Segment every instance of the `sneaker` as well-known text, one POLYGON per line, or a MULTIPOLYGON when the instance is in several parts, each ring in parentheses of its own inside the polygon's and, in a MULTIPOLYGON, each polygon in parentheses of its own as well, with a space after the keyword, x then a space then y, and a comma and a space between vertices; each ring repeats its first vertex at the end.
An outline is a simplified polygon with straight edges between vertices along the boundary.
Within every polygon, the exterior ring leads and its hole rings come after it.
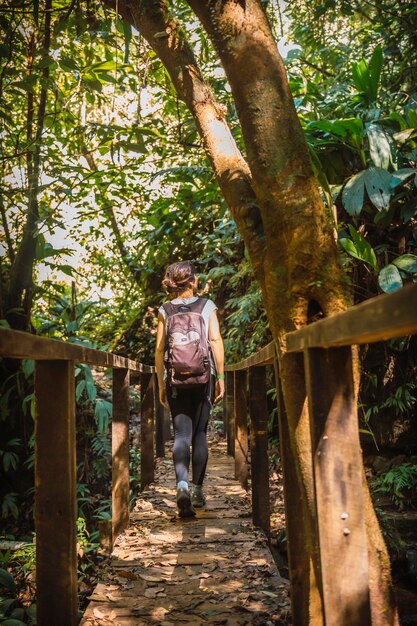
POLYGON ((201 485, 195 485, 192 492, 191 500, 192 506, 196 508, 200 508, 204 506, 206 503, 206 499, 204 495, 203 490, 201 485))
POLYGON ((177 504, 179 512, 179 517, 182 518, 190 517, 194 517, 196 514, 191 503, 190 495, 188 490, 184 488, 178 488, 177 491, 177 504))

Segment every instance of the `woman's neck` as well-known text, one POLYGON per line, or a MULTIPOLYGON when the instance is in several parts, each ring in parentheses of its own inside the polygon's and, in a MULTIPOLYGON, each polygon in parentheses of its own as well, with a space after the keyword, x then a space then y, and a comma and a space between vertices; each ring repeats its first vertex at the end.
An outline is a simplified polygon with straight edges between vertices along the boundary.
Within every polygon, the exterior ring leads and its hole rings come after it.
POLYGON ((194 294, 193 289, 187 289, 187 290, 173 294, 173 299, 180 298, 189 298, 194 297, 194 294))

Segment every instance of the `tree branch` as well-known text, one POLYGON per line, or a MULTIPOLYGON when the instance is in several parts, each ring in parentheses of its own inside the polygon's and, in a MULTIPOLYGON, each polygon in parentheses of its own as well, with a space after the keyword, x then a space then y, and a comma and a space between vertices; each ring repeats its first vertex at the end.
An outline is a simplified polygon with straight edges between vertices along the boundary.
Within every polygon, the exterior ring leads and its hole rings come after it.
MULTIPOLYGON (((211 163, 221 190, 248 250, 256 277, 262 286, 264 282, 265 235, 256 197, 252 187, 250 171, 238 148, 225 119, 225 110, 216 100, 209 86, 203 78, 192 51, 178 22, 170 16, 165 0, 140 0, 132 4, 125 0, 119 0, 118 7, 120 15, 135 27, 144 37, 166 67, 179 97, 186 104, 193 116, 207 155, 211 163)), ((114 0, 105 0, 109 6, 115 6, 114 0)))
MULTIPOLYGON (((31 303, 32 299, 27 292, 23 301, 23 294, 31 289, 32 285, 33 266, 35 258, 37 238, 35 234, 39 215, 38 202, 42 135, 44 126, 47 97, 49 73, 49 67, 43 67, 42 72, 42 77, 35 136, 35 150, 33 154, 28 150, 27 155, 28 197, 28 210, 26 223, 23 230, 23 236, 10 271, 9 280, 5 297, 5 312, 10 323, 15 328, 24 328, 28 326, 31 303)), ((43 51, 48 55, 51 39, 51 14, 52 0, 45 0, 45 7, 43 51)), ((34 99, 31 91, 28 95, 27 128, 27 138, 29 144, 32 140, 33 136, 34 99)), ((34 46, 34 37, 32 36, 29 43, 29 67, 33 66, 34 46)))

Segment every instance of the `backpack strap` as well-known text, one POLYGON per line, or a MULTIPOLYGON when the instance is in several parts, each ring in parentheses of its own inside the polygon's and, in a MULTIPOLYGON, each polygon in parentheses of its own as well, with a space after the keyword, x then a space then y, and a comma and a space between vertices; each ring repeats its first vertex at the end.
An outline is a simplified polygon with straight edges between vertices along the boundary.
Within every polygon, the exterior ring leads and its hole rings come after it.
POLYGON ((168 318, 176 313, 176 309, 174 305, 170 302, 167 302, 161 305, 167 315, 168 318))
POLYGON ((207 298, 198 298, 198 300, 193 303, 190 304, 191 310, 194 312, 201 314, 208 300, 207 298))
MULTIPOLYGON (((198 298, 195 302, 187 304, 186 306, 190 308, 190 311, 195 312, 201 314, 208 300, 207 298, 198 298)), ((178 307, 185 305, 180 304, 175 305, 170 302, 165 302, 162 306, 166 313, 168 318, 178 312, 178 307)))

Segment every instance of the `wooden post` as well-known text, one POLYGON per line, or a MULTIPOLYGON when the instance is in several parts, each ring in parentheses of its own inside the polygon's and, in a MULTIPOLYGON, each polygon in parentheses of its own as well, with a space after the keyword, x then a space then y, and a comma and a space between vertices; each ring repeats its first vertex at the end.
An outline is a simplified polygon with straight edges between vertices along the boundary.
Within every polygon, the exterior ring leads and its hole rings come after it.
POLYGON ((76 466, 74 361, 37 361, 35 376, 36 415, 35 428, 35 514, 36 536, 37 622, 41 626, 56 624, 63 626, 75 626, 78 622, 77 590, 76 513, 76 466))
POLYGON ((155 417, 155 427, 156 449, 156 457, 161 458, 165 456, 165 452, 164 421, 164 408, 161 404, 159 400, 159 389, 158 380, 155 374, 154 383, 154 395, 155 417))
POLYGON ((248 488, 248 428, 247 421, 248 417, 247 394, 247 381, 248 377, 246 369, 235 371, 234 421, 235 427, 235 477, 246 491, 248 488))
POLYGON ((112 541, 114 542, 117 536, 126 529, 129 523, 129 399, 130 374, 128 369, 113 369, 113 385, 112 390, 113 398, 112 433, 112 541))
POLYGON ((291 442, 279 371, 278 357, 274 361, 274 367, 277 392, 278 425, 279 431, 281 462, 283 476, 287 545, 287 552, 289 568, 289 576, 291 583, 291 600, 293 624, 302 625, 309 623, 308 606, 302 599, 309 595, 310 575, 304 556, 305 550, 305 538, 299 523, 300 513, 300 504, 299 481, 297 476, 296 461, 291 449, 291 442))
POLYGON ((253 523, 269 534, 270 526, 269 479, 268 452, 268 414, 267 401, 266 370, 265 366, 249 368, 249 397, 250 431, 251 474, 252 492, 252 509, 253 523))
POLYGON ((359 439, 357 410, 352 371, 352 347, 327 349, 314 348, 305 351, 306 378, 309 404, 320 554, 323 602, 326 626, 354 626, 371 623, 369 589, 367 544, 362 491, 361 457, 359 439))
POLYGON ((154 375, 147 373, 141 373, 141 491, 154 480, 154 375))
POLYGON ((225 372, 225 411, 226 423, 227 445, 227 454, 233 456, 234 456, 234 411, 233 407, 234 399, 234 371, 225 372))

